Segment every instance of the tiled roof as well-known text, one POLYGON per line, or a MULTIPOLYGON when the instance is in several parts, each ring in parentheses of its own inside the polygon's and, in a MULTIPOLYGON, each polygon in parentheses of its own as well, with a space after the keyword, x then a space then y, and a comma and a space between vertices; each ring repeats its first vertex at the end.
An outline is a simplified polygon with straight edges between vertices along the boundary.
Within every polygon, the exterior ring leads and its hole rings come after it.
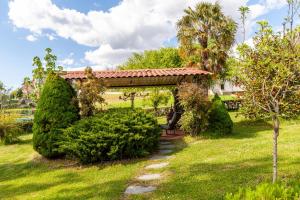
MULTIPOLYGON (((129 70, 125 70, 103 71, 94 71, 95 76, 98 78, 110 79, 111 78, 130 78, 153 77, 174 76, 196 75, 206 75, 211 74, 210 72, 202 70, 195 68, 165 68, 163 69, 149 69, 129 70)), ((81 79, 86 77, 84 71, 68 71, 63 77, 66 79, 81 79)))

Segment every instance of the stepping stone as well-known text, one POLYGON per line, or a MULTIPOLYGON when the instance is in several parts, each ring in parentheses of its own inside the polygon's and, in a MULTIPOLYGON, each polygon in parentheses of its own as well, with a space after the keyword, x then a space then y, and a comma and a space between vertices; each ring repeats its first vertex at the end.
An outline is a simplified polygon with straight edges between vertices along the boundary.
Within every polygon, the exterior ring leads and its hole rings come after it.
POLYGON ((165 145, 160 145, 160 147, 158 148, 163 149, 171 149, 175 148, 175 145, 171 144, 167 144, 165 145))
POLYGON ((173 152, 173 150, 169 149, 162 149, 158 152, 161 154, 168 154, 173 152))
POLYGON ((155 189, 156 191, 156 187, 152 186, 141 186, 133 185, 131 186, 130 186, 126 189, 125 194, 141 194, 154 191, 155 189))
POLYGON ((167 145, 172 143, 168 141, 160 141, 160 145, 167 145))
POLYGON ((159 174, 147 174, 145 175, 139 176, 137 179, 144 181, 153 180, 160 179, 161 177, 161 175, 159 174))
POLYGON ((147 169, 158 169, 166 167, 168 164, 169 166, 169 162, 162 162, 164 163, 152 164, 145 167, 147 169))
POLYGON ((174 157, 174 156, 160 155, 155 155, 151 157, 150 160, 156 160, 169 159, 174 157))

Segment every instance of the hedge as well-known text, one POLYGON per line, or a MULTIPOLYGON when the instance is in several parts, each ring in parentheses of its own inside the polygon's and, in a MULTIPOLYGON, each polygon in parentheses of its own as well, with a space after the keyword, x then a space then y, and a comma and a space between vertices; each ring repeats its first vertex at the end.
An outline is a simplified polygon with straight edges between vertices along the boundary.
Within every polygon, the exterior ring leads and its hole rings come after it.
POLYGON ((142 110, 120 109, 112 109, 92 117, 86 118, 79 121, 64 131, 64 141, 61 142, 61 151, 67 154, 68 156, 77 158, 83 163, 92 163, 104 161, 141 157, 149 154, 157 148, 160 135, 160 129, 156 119, 151 115, 142 110))

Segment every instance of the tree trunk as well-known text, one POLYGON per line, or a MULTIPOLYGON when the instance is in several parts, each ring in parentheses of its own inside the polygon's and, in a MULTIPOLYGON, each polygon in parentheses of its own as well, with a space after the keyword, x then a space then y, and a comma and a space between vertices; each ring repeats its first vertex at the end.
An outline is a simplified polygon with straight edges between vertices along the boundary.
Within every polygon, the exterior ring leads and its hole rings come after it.
POLYGON ((279 132, 279 120, 277 116, 273 116, 273 126, 274 130, 273 139, 273 182, 274 184, 277 180, 277 170, 278 172, 277 165, 278 157, 277 150, 278 150, 277 148, 279 132))
POLYGON ((130 94, 131 108, 132 109, 134 109, 134 104, 135 96, 135 92, 133 92, 130 94))

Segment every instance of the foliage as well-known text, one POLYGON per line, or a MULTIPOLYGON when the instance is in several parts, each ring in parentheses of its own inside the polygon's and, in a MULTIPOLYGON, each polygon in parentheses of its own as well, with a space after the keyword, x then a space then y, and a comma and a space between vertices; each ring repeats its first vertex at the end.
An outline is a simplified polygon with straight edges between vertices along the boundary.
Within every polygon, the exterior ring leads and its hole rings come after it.
POLYGON ((179 57, 178 49, 174 48, 162 48, 158 50, 149 50, 139 54, 135 53, 128 59, 129 60, 119 67, 119 68, 124 70, 127 69, 150 69, 155 68, 153 69, 160 68, 174 68, 181 67, 182 65, 182 60, 180 56, 179 57))
POLYGON ((298 182, 294 182, 290 184, 278 183, 274 184, 266 183, 262 183, 258 185, 257 185, 255 189, 249 188, 251 187, 244 188, 240 188, 238 192, 234 194, 230 193, 226 194, 225 199, 228 200, 249 200, 262 199, 266 200, 281 199, 299 199, 300 197, 300 185, 298 182))
POLYGON ((19 141, 18 136, 22 133, 22 129, 20 127, 16 122, 17 115, 15 114, 8 114, 0 113, 0 140, 5 144, 11 144, 15 143, 19 141))
MULTIPOLYGON (((274 33, 272 29, 265 20, 261 22, 259 22, 260 30, 254 38, 254 47, 247 46, 246 44, 239 46, 240 60, 239 66, 241 67, 238 79, 244 90, 243 101, 243 110, 244 115, 250 118, 272 118, 273 122, 274 135, 273 164, 274 168, 273 173, 273 182, 275 182, 277 177, 277 140, 279 133, 279 117, 289 118, 297 116, 300 111, 300 93, 299 89, 300 85, 300 44, 292 42, 290 35, 285 35, 283 36, 279 33, 274 33)), ((300 28, 290 34, 297 35, 299 38, 300 28)))
POLYGON ((233 123, 227 110, 224 103, 222 101, 220 97, 216 94, 214 98, 212 100, 212 104, 209 110, 209 130, 222 135, 231 133, 233 128, 233 123))
POLYGON ((22 98, 23 94, 22 89, 20 88, 18 88, 16 89, 12 91, 11 91, 10 95, 12 99, 18 99, 22 98))
POLYGON ((30 97, 32 93, 33 89, 33 85, 32 82, 29 77, 24 77, 22 85, 22 88, 23 98, 28 99, 30 99, 30 97))
POLYGON ((85 70, 85 74, 87 78, 87 79, 80 83, 79 88, 79 100, 81 112, 81 116, 86 117, 91 116, 97 112, 96 104, 100 104, 101 106, 105 103, 105 99, 101 96, 104 94, 105 89, 103 81, 97 78, 93 73, 92 68, 88 67, 85 70))
POLYGON ((154 89, 150 92, 149 99, 156 113, 157 113, 157 110, 160 105, 166 105, 168 103, 170 94, 169 92, 161 91, 160 92, 160 88, 156 88, 154 89))
POLYGON ((199 67, 212 72, 217 75, 223 75, 226 70, 224 67, 228 56, 228 50, 232 47, 234 40, 237 27, 236 23, 230 18, 224 15, 219 4, 215 4, 205 3, 198 3, 194 9, 191 8, 185 9, 185 15, 177 22, 178 32, 177 36, 181 46, 180 49, 182 56, 190 62, 189 65, 195 65, 199 67))
POLYGON ((63 67, 62 66, 58 66, 56 65, 57 57, 53 54, 51 49, 46 47, 45 52, 46 53, 44 58, 45 66, 43 66, 41 59, 37 56, 36 55, 33 59, 33 66, 36 66, 36 68, 32 70, 33 76, 32 82, 26 78, 26 81, 24 78, 24 84, 26 84, 31 83, 32 85, 33 90, 31 94, 30 95, 31 98, 37 102, 39 100, 43 86, 47 77, 50 73, 58 73, 62 71, 63 67))
POLYGON ((37 108, 34 114, 33 139, 33 145, 34 149, 42 155, 49 158, 53 158, 59 156, 58 147, 57 143, 61 138, 62 133, 61 129, 69 126, 75 121, 79 119, 79 110, 76 99, 76 94, 72 87, 62 78, 56 74, 52 73, 48 75, 42 91, 41 97, 38 103, 37 108))
POLYGON ((62 143, 62 151, 69 155, 78 158, 83 163, 91 163, 108 160, 114 160, 139 157, 147 155, 157 148, 160 135, 160 129, 156 120, 150 115, 140 110, 124 109, 114 109, 102 113, 92 117, 80 120, 74 125, 64 131, 66 139, 62 143))
POLYGON ((7 96, 7 89, 5 85, 4 86, 3 82, 0 81, 0 109, 2 109, 5 103, 7 96))
POLYGON ((180 102, 180 103, 184 110, 182 117, 179 122, 181 126, 181 127, 184 131, 193 135, 196 135, 206 130, 208 126, 208 112, 210 105, 208 98, 207 91, 201 85, 194 83, 183 83, 178 87, 179 91, 178 95, 180 102))

